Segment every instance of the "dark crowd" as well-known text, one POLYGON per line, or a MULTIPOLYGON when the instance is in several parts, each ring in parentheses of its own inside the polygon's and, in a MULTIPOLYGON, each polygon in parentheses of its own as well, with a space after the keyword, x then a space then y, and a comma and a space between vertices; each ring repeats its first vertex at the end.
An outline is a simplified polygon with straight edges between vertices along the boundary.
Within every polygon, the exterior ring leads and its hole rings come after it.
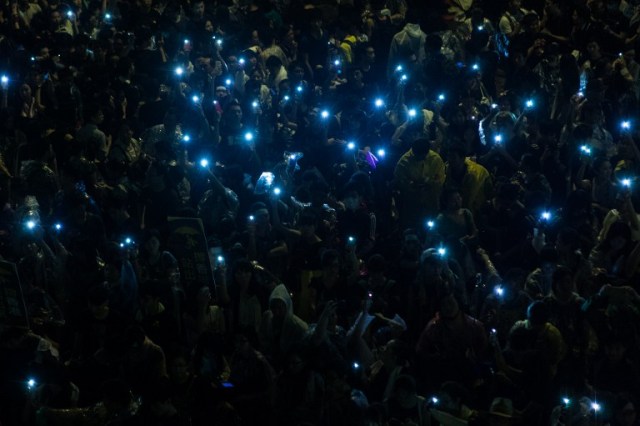
POLYGON ((640 64, 634 60, 640 40, 639 0, 131 0, 2 0, 0 7, 0 417, 1 425, 179 425, 364 425, 639 425, 636 409, 640 395, 640 297, 635 287, 640 273, 640 149, 640 64))

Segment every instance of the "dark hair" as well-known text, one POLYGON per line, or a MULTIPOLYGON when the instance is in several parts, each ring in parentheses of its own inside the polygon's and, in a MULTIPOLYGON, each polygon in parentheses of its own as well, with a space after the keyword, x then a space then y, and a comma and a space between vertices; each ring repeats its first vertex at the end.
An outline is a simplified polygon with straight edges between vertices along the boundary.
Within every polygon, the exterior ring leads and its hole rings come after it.
POLYGON ((335 260, 340 259, 340 254, 337 250, 331 249, 324 251, 321 256, 321 264, 322 268, 325 268, 331 266, 335 260))
POLYGON ((563 265, 559 265, 553 273, 552 278, 552 290, 557 293, 557 283, 561 280, 567 277, 571 278, 573 275, 573 273, 569 267, 563 265))
POLYGON ((418 157, 423 157, 427 155, 430 149, 430 141, 425 138, 419 138, 414 140, 411 147, 414 155, 418 157))
POLYGON ((87 300, 90 305, 95 306, 99 306, 109 301, 109 291, 106 285, 100 284, 90 288, 87 293, 87 300))
POLYGON ((527 310, 527 317, 533 325, 543 325, 548 321, 549 317, 549 309, 547 305, 541 301, 535 301, 530 304, 527 310))
POLYGON ((386 268, 386 261, 384 257, 380 254, 374 254, 368 259, 367 264, 367 268, 370 273, 385 272, 386 268))

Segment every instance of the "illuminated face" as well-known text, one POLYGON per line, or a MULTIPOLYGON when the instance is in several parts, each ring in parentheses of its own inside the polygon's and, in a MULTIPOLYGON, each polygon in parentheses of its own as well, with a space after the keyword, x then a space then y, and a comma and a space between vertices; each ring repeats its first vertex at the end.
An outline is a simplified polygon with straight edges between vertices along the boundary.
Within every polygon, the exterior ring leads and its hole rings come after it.
POLYGON ((193 12, 194 10, 194 15, 198 17, 202 17, 203 16, 205 11, 205 7, 204 2, 196 2, 194 5, 193 12))

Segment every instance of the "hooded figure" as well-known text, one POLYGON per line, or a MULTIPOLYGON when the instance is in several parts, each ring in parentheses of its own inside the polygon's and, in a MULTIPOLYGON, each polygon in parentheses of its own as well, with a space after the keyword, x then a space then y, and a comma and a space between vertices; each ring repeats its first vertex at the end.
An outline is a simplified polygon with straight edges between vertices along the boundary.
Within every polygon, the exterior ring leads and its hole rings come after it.
POLYGON ((416 69, 421 69, 425 59, 425 55, 424 48, 426 39, 426 35, 421 29, 419 24, 407 23, 401 31, 395 34, 391 42, 388 60, 388 75, 391 76, 398 65, 402 65, 409 69, 416 66, 416 69))
POLYGON ((302 341, 305 336, 308 329, 308 325, 293 313, 293 305, 289 292, 284 284, 279 284, 272 292, 269 299, 269 309, 264 313, 261 325, 261 342, 266 353, 276 360, 282 360, 287 353, 294 349, 296 345, 302 341))

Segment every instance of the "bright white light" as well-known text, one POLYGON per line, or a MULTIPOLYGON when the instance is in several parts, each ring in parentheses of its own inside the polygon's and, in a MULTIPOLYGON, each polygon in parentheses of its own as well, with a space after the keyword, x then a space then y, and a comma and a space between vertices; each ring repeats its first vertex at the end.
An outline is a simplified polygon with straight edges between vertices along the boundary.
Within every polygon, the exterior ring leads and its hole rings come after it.
POLYGON ((478 69, 479 71, 479 65, 477 64, 473 64, 472 67, 472 69, 477 71, 478 69))
POLYGON ((438 100, 440 101, 444 101, 445 99, 445 95, 443 94, 439 94, 438 96, 438 100))
POLYGON ((570 403, 570 399, 566 397, 564 397, 563 399, 562 397, 562 401, 565 405, 569 405, 570 403))
POLYGON ((203 158, 204 159, 201 159, 199 163, 202 168, 204 168, 208 167, 209 163, 209 161, 208 160, 203 158))
POLYGON ((193 95, 195 96, 192 96, 192 100, 194 103, 198 103, 200 100, 200 99, 197 95, 193 95))
POLYGON ((29 388, 33 388, 36 384, 36 381, 33 379, 29 379, 27 382, 27 384, 29 388))
POLYGON ((417 111, 415 109, 411 109, 408 111, 408 115, 413 118, 414 117, 417 115, 417 111))
POLYGON ((217 261, 220 263, 224 262, 224 257, 220 255, 218 256, 217 257, 217 261))
POLYGON ((188 39, 184 39, 184 44, 188 44, 189 42, 189 40, 188 39))
POLYGON ((183 75, 184 73, 184 69, 181 67, 177 67, 175 70, 175 74, 179 76, 183 75))
POLYGON ((534 101, 530 99, 528 100, 527 100, 525 105, 526 105, 527 108, 532 108, 534 105, 534 101))
POLYGON ((599 403, 595 402, 594 401, 591 405, 591 407, 595 412, 599 412, 601 409, 601 405, 599 403))
POLYGON ((106 13, 105 16, 106 19, 109 20, 113 17, 112 16, 110 13, 106 13))
POLYGON ((359 367, 359 364, 356 362, 353 363, 353 368, 356 369, 360 368, 359 367))
POLYGON ((384 149, 378 149, 377 152, 378 157, 383 157, 387 154, 386 153, 384 149))
POLYGON ((347 148, 350 150, 354 150, 356 146, 354 142, 348 142, 347 144, 347 148))
POLYGON ((255 219, 256 218, 252 215, 249 216, 249 221, 253 222, 255 219))
POLYGON ((438 250, 437 251, 440 256, 442 256, 446 255, 446 249, 444 248, 438 248, 438 250))
POLYGON ((551 213, 546 211, 541 214, 541 218, 544 220, 549 220, 551 217, 551 213))
POLYGON ((502 139, 502 135, 497 135, 494 137, 494 141, 497 143, 498 143, 502 142, 503 138, 502 139))
POLYGON ((405 74, 404 73, 401 77, 402 82, 403 81, 406 81, 408 78, 409 77, 405 74))
POLYGON ((253 101, 252 103, 252 107, 254 108, 258 108, 259 104, 257 101, 253 101))
POLYGON ((340 64, 340 60, 336 59, 334 62, 335 67, 336 66, 339 66, 340 64))
POLYGON ((3 84, 4 84, 8 83, 9 79, 6 75, 2 75, 0 78, 0 82, 3 84))
POLYGON ((626 187, 630 187, 631 185, 631 179, 627 178, 623 179, 621 180, 622 185, 626 187))
POLYGON ((73 16, 73 12, 71 11, 67 11, 67 15, 69 18, 73 16))
POLYGON ((303 87, 299 85, 299 86, 296 87, 296 91, 299 93, 301 93, 303 91, 303 87))
POLYGON ((132 243, 132 239, 128 237, 125 239, 125 243, 127 244, 131 244, 132 243))
POLYGON ((275 187, 277 188, 274 188, 273 193, 276 195, 280 195, 281 193, 281 189, 279 187, 275 187))
POLYGON ((355 242, 355 238, 353 236, 349 236, 348 238, 348 242, 351 243, 355 242))
POLYGON ((501 296, 505 295, 504 294, 504 290, 502 286, 496 286, 494 290, 496 294, 496 295, 501 296))
POLYGON ((432 229, 435 225, 434 221, 430 220, 428 221, 427 222, 427 227, 431 229, 431 227, 432 229))
POLYGON ((494 103, 492 103, 491 106, 492 109, 494 109, 498 108, 498 104, 494 103))
POLYGON ((383 106, 384 106, 384 101, 382 99, 378 98, 377 98, 374 103, 375 106, 379 108, 383 106))
POLYGON ((183 139, 184 142, 190 142, 190 140, 191 140, 189 135, 184 135, 182 139, 183 139))
POLYGON ((399 72, 401 72, 403 69, 402 65, 398 65, 395 70, 399 72))
POLYGON ((62 225, 60 223, 56 223, 54 226, 54 227, 56 230, 60 230, 62 229, 62 225))
POLYGON ((289 101, 290 99, 291 98, 287 95, 284 96, 284 101, 289 101))
POLYGON ((219 40, 216 40, 216 44, 219 46, 223 45, 222 44, 222 40, 221 39, 217 39, 219 40))
POLYGON ((329 112, 327 110, 323 110, 321 113, 321 117, 324 119, 328 118, 329 116, 329 112))
POLYGON ((631 124, 630 121, 626 120, 624 121, 622 121, 621 126, 623 129, 627 130, 631 128, 631 124))
POLYGON ((246 61, 245 60, 244 58, 240 58, 239 61, 239 63, 240 65, 244 65, 246 61))
POLYGON ((478 31, 482 31, 484 30, 484 26, 482 25, 480 25, 477 27, 478 31))
POLYGON ((249 142, 253 140, 254 138, 254 137, 253 133, 250 132, 246 132, 244 136, 245 140, 249 142))
POLYGON ((431 398, 432 403, 434 404, 438 404, 439 400, 438 398, 434 396, 434 397, 431 398))
POLYGON ((583 146, 580 146, 580 151, 587 155, 591 154, 591 150, 589 146, 585 145, 581 145, 583 146))
POLYGON ((230 79, 226 79, 225 81, 225 85, 230 86, 232 84, 232 80, 230 79))
POLYGON ((26 223, 26 227, 30 230, 34 229, 36 226, 36 222, 32 220, 28 220, 26 223))

